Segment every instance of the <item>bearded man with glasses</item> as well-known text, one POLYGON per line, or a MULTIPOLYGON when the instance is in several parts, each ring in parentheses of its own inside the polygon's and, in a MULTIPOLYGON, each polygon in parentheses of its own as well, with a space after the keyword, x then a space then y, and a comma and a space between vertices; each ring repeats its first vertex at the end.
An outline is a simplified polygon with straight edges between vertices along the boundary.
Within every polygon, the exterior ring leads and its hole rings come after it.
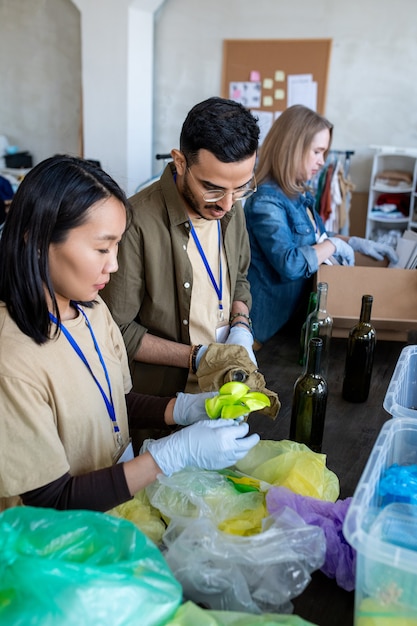
POLYGON ((193 106, 183 124, 180 137, 180 148, 171 150, 172 159, 157 182, 140 191, 130 199, 133 209, 133 220, 119 247, 119 268, 103 292, 103 296, 122 332, 130 360, 134 390, 164 396, 181 391, 198 391, 195 373, 202 355, 210 343, 234 343, 244 346, 255 364, 250 316, 251 298, 247 274, 250 258, 250 249, 241 201, 257 191, 254 171, 259 139, 259 129, 256 118, 242 105, 230 100, 214 97, 193 106))

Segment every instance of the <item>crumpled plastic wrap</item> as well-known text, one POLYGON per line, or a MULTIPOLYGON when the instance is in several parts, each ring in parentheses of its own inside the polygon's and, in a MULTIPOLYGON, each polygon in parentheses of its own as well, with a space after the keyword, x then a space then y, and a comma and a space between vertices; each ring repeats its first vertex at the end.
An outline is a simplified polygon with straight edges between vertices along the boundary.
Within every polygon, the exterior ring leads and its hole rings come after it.
POLYGON ((326 551, 324 565, 319 569, 330 578, 335 578, 338 585, 349 592, 355 588, 355 574, 356 552, 346 540, 343 534, 343 523, 352 498, 348 498, 334 502, 326 502, 314 498, 298 495, 283 487, 271 487, 266 496, 267 509, 273 517, 280 516, 283 510, 287 507, 299 514, 302 519, 308 524, 323 528, 326 540, 326 551))
POLYGON ((283 486, 298 494, 334 502, 338 499, 340 489, 338 477, 326 467, 326 455, 314 452, 304 444, 286 440, 277 441, 267 440, 262 440, 252 448, 244 458, 236 463, 236 468, 243 473, 275 486, 283 486))
POLYGON ((323 565, 325 550, 325 541, 323 532, 320 528, 305 524, 301 518, 290 509, 286 509, 278 518, 265 518, 263 531, 255 535, 247 536, 230 535, 218 530, 212 520, 204 518, 190 519, 185 523, 183 519, 172 519, 164 536, 165 558, 176 578, 182 585, 185 599, 200 603, 210 609, 236 611, 257 614, 272 612, 279 613, 291 613, 293 609, 291 599, 299 595, 311 580, 311 572, 323 565))
POLYGON ((240 492, 222 473, 188 468, 169 477, 161 476, 146 489, 151 504, 159 510, 169 524, 163 538, 163 553, 176 578, 183 586, 185 598, 213 609, 227 611, 241 611, 254 614, 269 612, 290 613, 292 609, 291 599, 301 593, 310 581, 312 572, 324 563, 325 541, 323 530, 307 525, 298 514, 288 508, 276 520, 268 516, 265 506, 265 493, 257 488, 252 491, 240 492))
POLYGON ((167 524, 171 518, 194 518, 203 516, 212 520, 221 530, 233 534, 248 535, 260 532, 263 518, 267 515, 265 503, 265 495, 258 489, 244 493, 239 492, 224 475, 215 471, 208 471, 195 468, 188 468, 169 477, 161 475, 150 485, 146 489, 151 505, 160 511, 167 524))

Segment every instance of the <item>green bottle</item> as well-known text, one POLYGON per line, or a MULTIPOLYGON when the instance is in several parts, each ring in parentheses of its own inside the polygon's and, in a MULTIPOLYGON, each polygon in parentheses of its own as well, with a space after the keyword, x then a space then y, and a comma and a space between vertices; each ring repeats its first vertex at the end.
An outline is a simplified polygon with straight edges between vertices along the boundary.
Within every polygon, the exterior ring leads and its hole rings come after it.
POLYGON ((304 367, 306 362, 305 353, 305 338, 307 323, 307 318, 312 312, 316 310, 317 306, 317 302, 318 298, 317 291, 310 293, 307 311, 306 318, 301 328, 300 335, 299 352, 298 363, 304 367))
POLYGON ((307 352, 309 344, 311 338, 316 337, 320 337, 323 341, 323 345, 321 357, 321 374, 327 381, 327 376, 330 353, 330 346, 333 324, 333 319, 327 310, 328 283, 324 282, 319 282, 317 286, 317 296, 318 300, 316 309, 308 316, 306 322, 305 345, 305 359, 307 359, 307 352))
POLYGON ((321 360, 324 344, 322 338, 314 337, 309 341, 307 360, 307 365, 304 372, 296 381, 294 387, 290 428, 290 439, 306 445, 315 452, 321 452, 328 393, 327 382, 321 373, 321 360))
POLYGON ((376 341, 376 333, 371 321, 371 312, 373 300, 373 295, 363 295, 359 322, 350 330, 348 339, 345 366, 342 395, 345 400, 356 403, 365 402, 368 398, 372 374, 374 356, 374 352, 376 341))

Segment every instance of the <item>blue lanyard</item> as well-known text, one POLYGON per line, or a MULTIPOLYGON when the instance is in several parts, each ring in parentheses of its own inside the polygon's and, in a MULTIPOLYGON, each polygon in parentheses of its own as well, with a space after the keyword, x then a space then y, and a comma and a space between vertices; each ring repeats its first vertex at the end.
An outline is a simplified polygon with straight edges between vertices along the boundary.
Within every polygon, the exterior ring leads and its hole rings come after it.
POLYGON ((217 221, 218 231, 218 242, 219 264, 219 284, 217 284, 209 264, 194 227, 190 219, 190 224, 191 232, 195 242, 197 248, 199 252, 216 293, 218 298, 219 304, 219 310, 222 314, 223 309, 222 296, 222 273, 221 250, 221 237, 220 220, 217 221))
MULTIPOLYGON (((75 303, 76 308, 83 316, 85 320, 93 341, 95 349, 99 357, 109 389, 109 399, 104 390, 92 370, 90 365, 80 347, 66 327, 61 324, 58 326, 70 344, 84 363, 88 369, 100 391, 106 405, 109 416, 113 423, 113 428, 115 433, 121 433, 117 422, 112 395, 111 385, 109 375, 101 352, 89 321, 84 311, 75 303)), ((51 313, 48 314, 52 322, 58 325, 58 322, 55 316, 51 313)))

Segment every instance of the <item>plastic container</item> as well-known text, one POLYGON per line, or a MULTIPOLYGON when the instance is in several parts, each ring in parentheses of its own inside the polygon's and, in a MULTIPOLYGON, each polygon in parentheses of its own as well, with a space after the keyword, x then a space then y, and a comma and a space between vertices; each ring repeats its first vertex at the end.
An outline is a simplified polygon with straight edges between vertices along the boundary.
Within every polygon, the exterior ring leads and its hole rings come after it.
POLYGON ((386 411, 394 417, 410 417, 417 418, 417 345, 410 345, 403 349, 398 360, 384 399, 383 406, 386 411))
POLYGON ((386 500, 380 493, 380 482, 384 472, 394 464, 405 466, 417 464, 417 422, 415 418, 399 417, 386 422, 380 432, 354 494, 344 522, 343 531, 346 539, 357 552, 355 602, 355 626, 388 626, 392 625, 409 626, 417 626, 417 504, 389 500, 390 504, 385 504, 386 500))

